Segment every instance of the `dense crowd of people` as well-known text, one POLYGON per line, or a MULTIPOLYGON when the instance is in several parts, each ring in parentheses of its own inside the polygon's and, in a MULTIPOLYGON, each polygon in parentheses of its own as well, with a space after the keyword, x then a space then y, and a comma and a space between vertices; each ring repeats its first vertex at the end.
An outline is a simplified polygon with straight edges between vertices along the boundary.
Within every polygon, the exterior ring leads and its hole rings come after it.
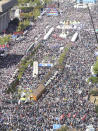
MULTIPOLYGON (((49 39, 43 43, 41 43, 41 47, 39 48, 37 53, 31 58, 39 63, 51 63, 56 64, 62 51, 60 48, 62 47, 66 47, 72 36, 76 30, 78 30, 79 35, 78 40, 73 43, 70 48, 65 58, 63 63, 64 67, 63 71, 59 70, 54 80, 52 80, 50 84, 46 87, 46 91, 37 102, 32 101, 29 103, 18 103, 18 99, 16 99, 17 93, 11 94, 5 94, 4 90, 4 86, 6 86, 13 72, 16 68, 17 63, 8 66, 0 69, 0 104, 1 102, 0 109, 0 130, 6 130, 10 129, 20 131, 48 131, 53 130, 53 124, 58 124, 65 125, 72 128, 73 127, 82 129, 85 131, 87 125, 92 124, 96 130, 98 126, 98 120, 96 116, 95 110, 95 106, 89 100, 89 92, 94 86, 93 84, 89 84, 85 81, 90 75, 90 69, 93 64, 95 60, 94 52, 96 49, 96 40, 94 34, 88 30, 93 29, 89 14, 88 9, 75 9, 72 3, 64 3, 60 4, 60 8, 63 12, 62 14, 56 17, 48 17, 44 15, 41 21, 39 19, 36 23, 36 26, 29 31, 27 35, 25 40, 20 43, 15 44, 12 48, 10 52, 16 54, 20 55, 24 55, 29 46, 34 42, 40 42, 43 38, 45 34, 45 30, 46 26, 54 27, 55 29, 54 34, 58 35, 62 32, 55 27, 59 25, 60 21, 70 20, 71 21, 75 20, 80 22, 80 28, 79 28, 75 30, 71 29, 67 38, 65 39, 55 39, 52 34, 49 39)), ((33 67, 29 66, 24 73, 19 85, 17 88, 20 87, 23 89, 29 88, 32 89, 36 89, 38 85, 43 81, 41 80, 46 80, 45 77, 52 69, 51 79, 52 75, 58 70, 55 68, 51 69, 51 67, 39 67, 39 73, 37 78, 33 78, 33 67)), ((8 61, 12 62, 14 58, 8 61)), ((19 59, 17 58, 15 62, 19 59)))

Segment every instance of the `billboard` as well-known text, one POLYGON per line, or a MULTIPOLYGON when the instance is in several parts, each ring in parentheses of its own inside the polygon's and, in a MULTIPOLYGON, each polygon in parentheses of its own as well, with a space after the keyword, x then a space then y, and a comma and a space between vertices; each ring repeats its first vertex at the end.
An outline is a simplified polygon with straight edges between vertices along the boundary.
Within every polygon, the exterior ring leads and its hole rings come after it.
POLYGON ((58 10, 57 12, 56 8, 48 8, 47 11, 47 16, 58 16, 58 10))
POLYGON ((77 0, 77 3, 96 3, 96 0, 77 0))

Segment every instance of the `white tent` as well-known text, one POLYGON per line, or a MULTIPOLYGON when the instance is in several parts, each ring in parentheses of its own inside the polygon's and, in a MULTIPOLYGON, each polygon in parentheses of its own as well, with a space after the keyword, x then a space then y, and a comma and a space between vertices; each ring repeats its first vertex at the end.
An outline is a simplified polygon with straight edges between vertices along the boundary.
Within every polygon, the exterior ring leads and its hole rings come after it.
POLYGON ((75 42, 78 36, 78 32, 76 32, 73 36, 71 40, 73 42, 75 42))
POLYGON ((47 40, 54 30, 53 26, 51 29, 50 27, 50 29, 46 35, 44 36, 44 40, 47 40))

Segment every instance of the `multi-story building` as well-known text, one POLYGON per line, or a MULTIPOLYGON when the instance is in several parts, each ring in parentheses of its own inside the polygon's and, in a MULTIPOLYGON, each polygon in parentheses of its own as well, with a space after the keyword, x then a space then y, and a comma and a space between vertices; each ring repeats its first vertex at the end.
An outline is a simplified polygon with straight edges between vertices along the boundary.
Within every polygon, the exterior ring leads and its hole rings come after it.
POLYGON ((0 32, 4 32, 2 31, 6 30, 7 26, 8 28, 8 24, 10 21, 10 11, 13 6, 17 3, 17 0, 1 0, 0 3, 0 32))

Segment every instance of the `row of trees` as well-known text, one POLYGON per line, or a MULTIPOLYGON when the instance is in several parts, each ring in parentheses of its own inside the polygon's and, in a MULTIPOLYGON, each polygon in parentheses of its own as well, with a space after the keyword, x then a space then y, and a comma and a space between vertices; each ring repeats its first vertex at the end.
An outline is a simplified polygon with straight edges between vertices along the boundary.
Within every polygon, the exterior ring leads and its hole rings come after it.
POLYGON ((40 2, 47 3, 51 1, 52 0, 18 0, 19 5, 20 4, 28 3, 31 2, 29 3, 34 3, 34 2, 38 4, 42 3, 40 2))
POLYGON ((97 60, 94 65, 93 68, 95 76, 91 76, 88 80, 88 82, 91 81, 93 83, 98 83, 98 57, 97 60))
POLYGON ((94 69, 93 67, 94 70, 94 73, 98 76, 98 59, 94 65, 94 69))
POLYGON ((33 66, 33 63, 32 56, 34 56, 36 52, 37 52, 41 45, 40 42, 35 48, 33 51, 32 50, 28 56, 27 56, 22 60, 21 61, 21 62, 18 68, 19 68, 18 72, 15 77, 15 78, 11 84, 10 84, 8 89, 6 90, 8 94, 9 93, 15 93, 13 92, 17 91, 16 87, 19 83, 19 82, 23 75, 25 71, 29 65, 32 66, 33 66))
POLYGON ((21 17, 21 22, 20 22, 18 27, 17 30, 18 31, 24 31, 27 26, 29 26, 31 20, 36 20, 37 18, 40 14, 41 7, 42 9, 44 6, 44 4, 48 4, 47 3, 51 1, 49 0, 43 0, 43 2, 40 0, 18 0, 18 4, 21 10, 20 19, 21 17), (29 6, 25 6, 28 2, 29 6), (36 6, 33 6, 34 5, 36 6))
POLYGON ((93 89, 90 93, 90 95, 97 96, 98 96, 98 89, 96 88, 97 89, 93 89))

